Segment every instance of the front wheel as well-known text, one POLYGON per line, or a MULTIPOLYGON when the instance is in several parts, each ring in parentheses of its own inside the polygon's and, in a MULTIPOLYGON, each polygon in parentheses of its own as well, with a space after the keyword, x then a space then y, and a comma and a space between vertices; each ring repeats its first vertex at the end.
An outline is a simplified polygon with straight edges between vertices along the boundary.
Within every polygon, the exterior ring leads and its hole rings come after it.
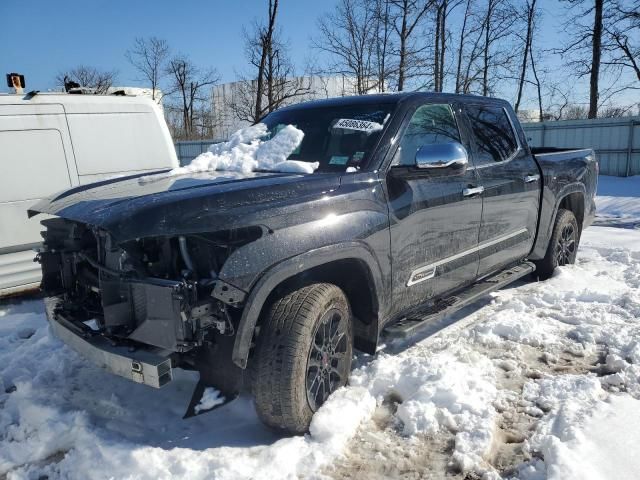
POLYGON ((575 263, 579 241, 579 227, 575 216, 570 210, 560 209, 557 214, 555 223, 551 238, 544 259, 535 262, 536 266, 536 270, 535 274, 539 279, 544 280, 551 277, 556 267, 575 263))
POLYGON ((351 313, 348 301, 342 290, 335 285, 324 283, 316 283, 289 293, 276 300, 271 306, 261 326, 253 360, 253 391, 257 415, 268 426, 291 433, 303 433, 307 431, 313 415, 333 391, 346 384, 350 373, 352 352, 352 336, 351 313))

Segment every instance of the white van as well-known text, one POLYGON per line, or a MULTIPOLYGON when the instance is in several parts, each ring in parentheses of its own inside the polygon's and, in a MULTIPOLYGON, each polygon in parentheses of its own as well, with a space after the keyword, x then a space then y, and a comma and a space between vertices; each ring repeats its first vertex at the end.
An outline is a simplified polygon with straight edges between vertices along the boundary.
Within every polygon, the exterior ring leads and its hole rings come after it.
POLYGON ((40 199, 62 190, 112 177, 139 173, 178 166, 174 145, 160 108, 150 98, 140 97, 97 95, 76 95, 60 93, 39 93, 23 95, 0 95, 0 297, 37 287, 41 277, 39 264, 34 262, 34 249, 39 247, 42 215, 28 220, 26 210, 40 199))

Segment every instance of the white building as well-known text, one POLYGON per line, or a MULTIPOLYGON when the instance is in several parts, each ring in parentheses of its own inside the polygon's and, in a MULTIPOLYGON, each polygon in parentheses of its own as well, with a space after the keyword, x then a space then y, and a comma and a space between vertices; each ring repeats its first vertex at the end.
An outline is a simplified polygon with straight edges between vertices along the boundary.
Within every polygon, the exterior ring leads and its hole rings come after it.
MULTIPOLYGON (((251 90, 251 83, 245 82, 233 82, 215 86, 212 90, 212 113, 214 121, 214 139, 226 139, 232 133, 241 128, 250 125, 248 121, 240 119, 231 106, 242 101, 241 93, 251 90)), ((318 76, 309 76, 307 77, 297 77, 291 80, 308 91, 291 99, 286 105, 317 99, 352 95, 356 94, 355 78, 343 76, 324 77, 318 76)))

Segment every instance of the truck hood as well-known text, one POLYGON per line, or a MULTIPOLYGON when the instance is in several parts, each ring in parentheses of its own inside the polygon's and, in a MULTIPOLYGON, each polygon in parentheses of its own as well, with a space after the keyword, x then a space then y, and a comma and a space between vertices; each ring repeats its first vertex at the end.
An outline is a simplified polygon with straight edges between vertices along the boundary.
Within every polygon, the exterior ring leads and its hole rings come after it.
POLYGON ((119 242, 151 236, 197 233, 261 224, 269 228, 282 226, 293 211, 304 209, 305 199, 313 200, 339 187, 341 175, 332 173, 322 174, 274 173, 216 171, 172 176, 164 172, 151 175, 123 177, 80 186, 56 194, 35 204, 28 212, 30 217, 42 212, 105 229, 119 242))

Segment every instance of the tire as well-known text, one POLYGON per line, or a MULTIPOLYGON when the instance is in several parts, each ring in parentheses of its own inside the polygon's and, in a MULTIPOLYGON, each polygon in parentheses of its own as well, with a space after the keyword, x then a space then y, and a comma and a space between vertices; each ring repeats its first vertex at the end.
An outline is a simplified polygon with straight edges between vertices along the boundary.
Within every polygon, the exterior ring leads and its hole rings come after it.
POLYGON ((346 384, 350 373, 353 339, 350 307, 344 292, 334 284, 316 283, 291 292, 276 300, 269 309, 260 329, 254 357, 252 389, 257 413, 262 422, 275 429, 288 433, 299 434, 307 431, 314 413, 332 392, 346 384))
POLYGON ((541 280, 545 280, 551 277, 556 267, 575 263, 580 237, 580 232, 575 215, 571 211, 564 209, 559 209, 550 241, 544 258, 535 262, 536 270, 533 274, 541 280))

